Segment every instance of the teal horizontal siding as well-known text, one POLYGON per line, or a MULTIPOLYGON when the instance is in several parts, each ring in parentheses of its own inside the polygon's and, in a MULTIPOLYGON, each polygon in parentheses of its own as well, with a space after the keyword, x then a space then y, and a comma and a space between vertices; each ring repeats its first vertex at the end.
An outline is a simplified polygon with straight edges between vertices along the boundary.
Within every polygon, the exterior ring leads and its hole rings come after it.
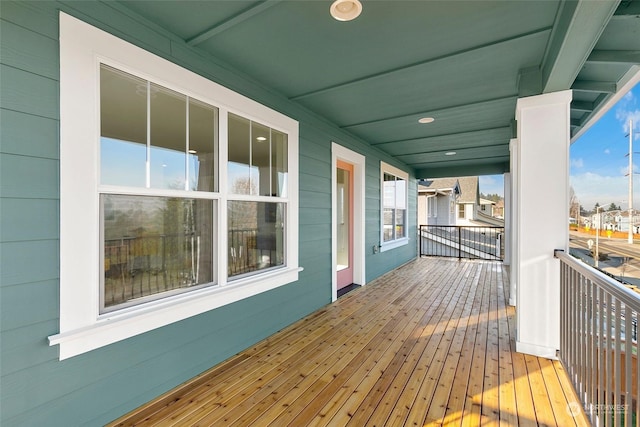
POLYGON ((0 330, 5 331, 29 326, 38 323, 58 319, 59 293, 59 284, 58 280, 46 280, 46 281, 0 287, 0 330))
POLYGON ((18 111, 36 115, 55 119, 59 118, 58 84, 57 80, 52 79, 9 66, 2 64, 0 67, 0 85, 2 88, 2 96, 0 99, 0 107, 9 110, 18 111))
POLYGON ((58 11, 55 5, 44 2, 13 0, 2 0, 0 11, 0 18, 14 24, 25 28, 37 34, 44 35, 56 41, 58 37, 58 11))
POLYGON ((3 198, 32 198, 55 199, 59 198, 59 163, 57 160, 7 154, 0 154, 0 191, 3 198))
POLYGON ((380 160, 402 167, 376 149, 286 99, 271 88, 264 87, 223 62, 193 49, 175 36, 129 12, 120 3, 92 1, 34 2, 3 1, 0 7, 2 56, 0 60, 0 323, 2 344, 0 348, 0 424, 4 426, 39 426, 102 425, 248 347, 331 301, 331 144, 332 140, 366 156, 366 270, 367 281, 415 257, 414 244, 373 255, 372 246, 379 243, 380 160), (300 121, 299 207, 299 265, 304 268, 297 282, 63 361, 58 361, 58 347, 49 347, 47 337, 59 331, 59 104, 58 13, 60 9, 300 121))
POLYGON ((59 242, 56 240, 46 240, 42 241, 6 242, 0 244, 0 264, 2 267, 0 270, 0 287, 37 282, 55 279, 59 278, 59 242))
POLYGON ((17 69, 26 70, 31 73, 59 81, 59 68, 58 41, 6 21, 2 21, 2 25, 0 28, 0 47, 2 50, 2 63, 17 69))
POLYGON ((15 111, 0 109, 0 153, 11 154, 52 159, 59 159, 59 145, 58 141, 59 129, 59 123, 56 119, 52 119, 15 111))
POLYGON ((301 190, 299 193, 299 206, 307 208, 326 208, 327 206, 331 206, 331 196, 328 192, 305 191, 301 190))
POLYGON ((0 242, 10 242, 38 240, 57 240, 59 236, 59 200, 45 199, 3 198, 0 203, 0 242))
MULTIPOLYGON (((37 366, 49 362, 58 363, 58 349, 55 347, 50 347, 46 345, 46 337, 51 335, 57 332, 59 327, 57 317, 56 319, 38 323, 34 323, 24 327, 7 330, 2 330, 2 344, 0 347, 0 374, 4 379, 7 375, 17 373, 21 371, 24 372, 37 366)), ((14 392, 8 389, 5 391, 4 386, 0 385, 3 391, 0 395, 0 400, 8 399, 14 392)), ((4 405, 0 402, 0 406, 4 415, 4 405)), ((28 395, 22 395, 21 399, 28 399, 28 395)), ((52 363, 51 368, 56 367, 52 363)))

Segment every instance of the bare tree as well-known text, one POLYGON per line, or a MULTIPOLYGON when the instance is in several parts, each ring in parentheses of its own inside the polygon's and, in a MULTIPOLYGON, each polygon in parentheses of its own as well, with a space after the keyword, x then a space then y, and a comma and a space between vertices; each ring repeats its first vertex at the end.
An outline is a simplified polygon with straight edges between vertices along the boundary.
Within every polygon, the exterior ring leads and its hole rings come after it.
POLYGON ((575 218, 577 222, 579 222, 580 212, 580 204, 576 194, 575 191, 572 186, 570 186, 569 197, 569 215, 571 218, 575 218))

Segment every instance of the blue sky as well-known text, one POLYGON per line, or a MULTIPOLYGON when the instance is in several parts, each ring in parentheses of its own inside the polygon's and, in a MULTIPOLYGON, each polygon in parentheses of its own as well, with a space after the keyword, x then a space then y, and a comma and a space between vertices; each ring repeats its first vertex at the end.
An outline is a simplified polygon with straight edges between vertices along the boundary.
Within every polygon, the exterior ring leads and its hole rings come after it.
POLYGON ((640 208, 640 180, 637 175, 640 171, 640 147, 638 143, 640 139, 640 83, 638 83, 572 145, 570 151, 570 182, 581 205, 588 210, 593 209, 596 202, 604 206, 614 203, 624 208, 628 207, 628 179, 629 160, 627 156, 629 149, 629 118, 634 120, 634 153, 633 157, 634 181, 634 208, 640 208))
MULTIPOLYGON (((628 178, 627 174, 629 161, 627 156, 629 149, 629 118, 634 119, 634 207, 640 210, 640 147, 638 143, 640 139, 640 83, 638 83, 578 139, 570 147, 570 182, 581 205, 588 210, 593 209, 596 202, 604 206, 614 203, 623 207, 628 208, 628 178)), ((504 185, 502 175, 479 176, 480 191, 485 194, 504 194, 504 185)))

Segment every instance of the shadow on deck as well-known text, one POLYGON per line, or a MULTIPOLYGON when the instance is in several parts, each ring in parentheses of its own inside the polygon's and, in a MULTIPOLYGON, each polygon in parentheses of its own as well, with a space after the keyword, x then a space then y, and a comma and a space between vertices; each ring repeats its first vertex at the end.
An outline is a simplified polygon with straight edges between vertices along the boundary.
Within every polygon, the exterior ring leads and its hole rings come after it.
POLYGON ((589 425, 561 363, 515 353, 515 310, 507 305, 507 275, 501 262, 421 258, 389 273, 301 320, 144 406, 115 421, 112 425, 339 426, 404 426, 457 425, 474 426, 482 424, 582 426, 589 425))

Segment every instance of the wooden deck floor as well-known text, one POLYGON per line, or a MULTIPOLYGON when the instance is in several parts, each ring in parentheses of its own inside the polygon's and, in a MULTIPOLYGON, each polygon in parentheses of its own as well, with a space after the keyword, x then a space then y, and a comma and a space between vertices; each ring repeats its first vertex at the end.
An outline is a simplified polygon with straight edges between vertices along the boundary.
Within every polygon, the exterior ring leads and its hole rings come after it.
POLYGON ((514 309, 506 305, 507 278, 501 263, 429 258, 414 261, 358 289, 210 370, 153 402, 115 421, 112 425, 167 426, 346 426, 517 425, 578 426, 589 425, 583 413, 573 415, 570 409, 580 407, 561 363, 515 353, 514 309))

